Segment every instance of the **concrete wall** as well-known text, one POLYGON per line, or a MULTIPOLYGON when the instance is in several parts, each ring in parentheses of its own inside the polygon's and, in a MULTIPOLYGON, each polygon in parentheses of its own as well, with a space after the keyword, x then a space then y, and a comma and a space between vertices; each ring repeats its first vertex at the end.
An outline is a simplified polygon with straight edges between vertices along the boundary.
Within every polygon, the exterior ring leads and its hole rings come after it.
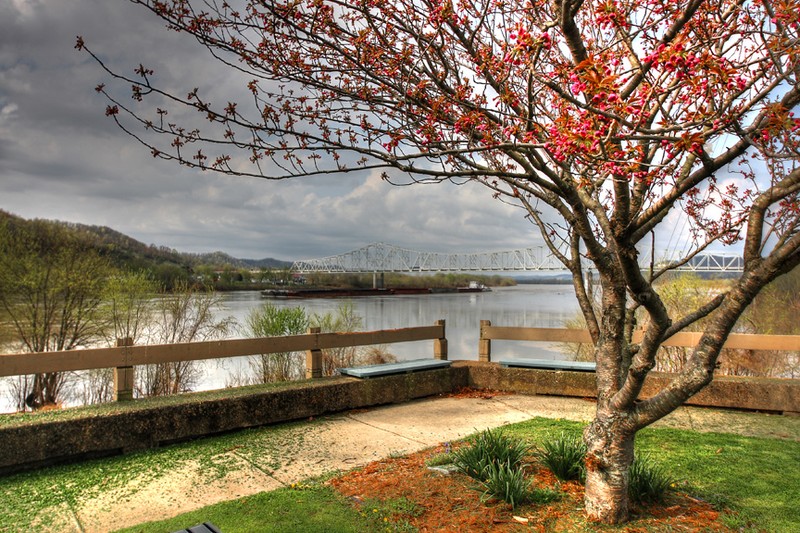
MULTIPOLYGON (((295 420, 353 409, 401 402, 454 391, 467 386, 528 394, 591 397, 596 395, 594 374, 513 368, 505 369, 494 363, 456 361, 450 368, 361 380, 347 377, 324 378, 305 382, 278 390, 265 390, 226 398, 204 399, 203 393, 186 395, 165 406, 145 399, 119 405, 112 413, 102 414, 87 408, 63 419, 21 424, 5 423, 0 428, 0 474, 89 457, 117 454, 240 429, 295 420)), ((800 380, 733 378, 719 378, 690 401, 690 405, 782 412, 800 412, 800 380)), ((670 378, 664 374, 649 377, 643 396, 648 396, 670 378)))
MULTIPOLYGON (((720 376, 696 395, 689 399, 685 404, 697 406, 788 413, 800 413, 800 380, 720 376)), ((469 367, 469 383, 471 387, 513 391, 525 394, 583 397, 596 397, 595 374, 587 372, 566 372, 520 368, 503 368, 493 363, 459 361, 454 363, 454 368, 469 367)), ((668 374, 652 373, 647 379, 640 397, 644 399, 652 396, 667 385, 672 377, 668 374)))

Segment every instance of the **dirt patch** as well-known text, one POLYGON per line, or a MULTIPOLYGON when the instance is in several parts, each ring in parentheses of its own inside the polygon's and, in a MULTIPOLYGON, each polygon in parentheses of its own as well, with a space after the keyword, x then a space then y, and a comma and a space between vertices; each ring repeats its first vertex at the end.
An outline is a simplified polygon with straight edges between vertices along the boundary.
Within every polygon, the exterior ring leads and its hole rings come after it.
POLYGON ((81 527, 76 518, 74 513, 67 503, 62 503, 55 506, 51 507, 40 513, 31 523, 31 530, 41 533, 61 533, 74 531, 81 532, 81 527))
MULTIPOLYGON (((575 482, 559 483, 549 471, 532 464, 531 471, 535 487, 555 489, 561 493, 561 499, 552 503, 520 506, 515 511, 507 504, 494 500, 485 501, 476 484, 469 478, 460 474, 444 475, 429 470, 424 463, 428 458, 443 451, 442 447, 399 458, 391 458, 371 463, 365 467, 348 473, 329 482, 335 489, 368 512, 373 512, 367 507, 400 499, 414 503, 415 513, 396 512, 390 519, 395 522, 407 522, 423 532, 447 531, 494 532, 539 531, 543 532, 560 531, 592 530, 602 531, 607 529, 587 522, 583 515, 583 486, 575 482)), ((651 531, 686 531, 733 532, 719 521, 719 514, 710 504, 696 500, 685 494, 673 493, 664 504, 635 508, 633 520, 627 525, 614 531, 633 533, 651 531)))
POLYGON ((82 502, 77 515, 86 533, 108 531, 148 521, 164 519, 222 501, 281 487, 281 483, 252 467, 240 458, 230 453, 228 459, 232 464, 223 476, 214 476, 197 463, 191 462, 154 479, 145 476, 129 481, 124 487, 103 493, 89 500, 82 502))

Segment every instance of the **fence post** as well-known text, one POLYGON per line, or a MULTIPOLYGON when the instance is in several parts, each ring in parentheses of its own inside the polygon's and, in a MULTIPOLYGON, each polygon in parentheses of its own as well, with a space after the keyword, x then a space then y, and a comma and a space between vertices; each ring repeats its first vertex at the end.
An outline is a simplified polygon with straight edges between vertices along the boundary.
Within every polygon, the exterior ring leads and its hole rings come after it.
POLYGON ((481 320, 480 323, 479 355, 479 361, 483 361, 487 362, 491 361, 491 340, 485 337, 484 332, 484 328, 491 326, 491 321, 487 320, 481 320))
MULTIPOLYGON (((321 378, 323 369, 323 354, 321 350, 317 349, 311 349, 306 351, 306 379, 317 378, 321 378)), ((310 327, 307 331, 308 334, 320 334, 320 327, 310 327)))
POLYGON ((440 338, 434 339, 434 359, 443 360, 448 360, 448 347, 445 330, 445 320, 437 320, 435 325, 442 326, 442 334, 440 338))
MULTIPOLYGON (((129 401, 133 400, 134 377, 134 366, 114 367, 114 401, 129 401)), ((133 346, 133 338, 117 338, 117 347, 126 347, 133 346)))

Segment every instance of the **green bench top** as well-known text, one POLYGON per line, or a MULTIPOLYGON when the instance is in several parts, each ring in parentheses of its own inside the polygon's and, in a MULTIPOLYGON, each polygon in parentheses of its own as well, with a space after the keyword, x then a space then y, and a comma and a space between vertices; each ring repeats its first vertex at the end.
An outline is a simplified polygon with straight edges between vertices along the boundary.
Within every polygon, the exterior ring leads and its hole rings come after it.
POLYGON ((449 367, 452 363, 451 361, 434 359, 420 359, 393 363, 370 365, 360 367, 342 368, 338 369, 340 374, 361 378, 366 378, 426 370, 444 368, 449 367))
POLYGON ((520 360, 509 360, 499 361, 500 365, 505 368, 514 367, 555 370, 568 371, 596 372, 596 363, 592 362, 565 361, 561 360, 523 359, 522 359, 520 360))

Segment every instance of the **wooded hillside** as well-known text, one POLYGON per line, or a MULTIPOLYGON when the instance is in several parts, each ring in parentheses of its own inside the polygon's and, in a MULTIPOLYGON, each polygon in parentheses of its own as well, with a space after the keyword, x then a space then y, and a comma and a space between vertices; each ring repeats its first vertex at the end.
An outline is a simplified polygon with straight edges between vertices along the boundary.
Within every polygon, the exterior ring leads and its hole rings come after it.
MULTIPOLYGON (((271 258, 257 259, 241 259, 233 257, 221 251, 199 254, 185 253, 163 246, 152 244, 145 244, 114 229, 104 226, 87 225, 69 222, 47 220, 42 222, 62 227, 76 236, 91 243, 102 255, 109 258, 115 266, 128 270, 141 270, 150 271, 156 274, 159 270, 176 269, 190 272, 200 267, 209 267, 216 270, 229 269, 281 269, 291 267, 291 262, 271 258)), ((7 220, 12 227, 16 225, 23 226, 29 225, 33 222, 0 209, 0 222, 7 220)))

